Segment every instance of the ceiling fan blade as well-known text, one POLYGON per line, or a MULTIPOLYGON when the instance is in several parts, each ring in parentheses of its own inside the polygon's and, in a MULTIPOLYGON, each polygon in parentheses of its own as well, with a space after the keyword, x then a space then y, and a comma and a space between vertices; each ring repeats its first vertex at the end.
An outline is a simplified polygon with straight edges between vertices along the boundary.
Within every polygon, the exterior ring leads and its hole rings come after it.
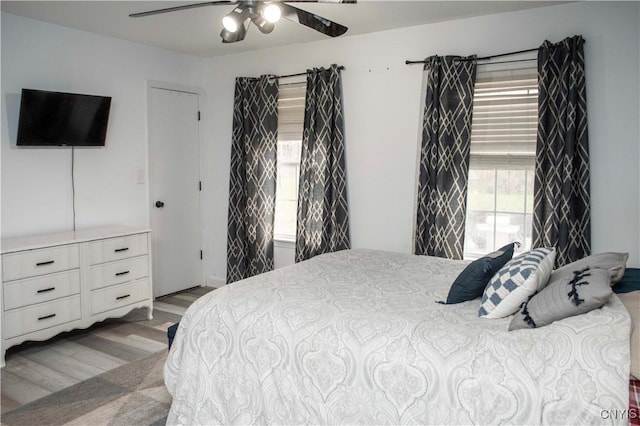
POLYGON ((345 33, 348 29, 348 28, 325 18, 297 8, 285 3, 279 3, 282 10, 282 16, 287 19, 296 22, 332 37, 336 37, 345 33))
POLYGON ((342 4, 356 4, 358 0, 281 0, 283 1, 299 3, 323 3, 342 4))
POLYGON ((219 1, 214 1, 198 3, 178 6, 160 9, 130 14, 129 17, 137 18, 142 17, 159 14, 172 12, 189 9, 203 7, 208 6, 237 4, 239 1, 231 0, 217 0, 219 1))

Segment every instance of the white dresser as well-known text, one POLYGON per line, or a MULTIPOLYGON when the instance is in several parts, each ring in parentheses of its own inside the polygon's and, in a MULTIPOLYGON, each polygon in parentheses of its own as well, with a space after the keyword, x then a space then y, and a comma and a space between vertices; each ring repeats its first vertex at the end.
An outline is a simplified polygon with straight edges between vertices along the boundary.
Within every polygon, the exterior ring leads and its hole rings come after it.
POLYGON ((148 319, 152 319, 151 241, 149 229, 119 226, 95 228, 63 233, 2 240, 2 290, 0 294, 2 312, 1 319, 0 362, 3 367, 7 348, 29 340, 39 341, 48 339, 61 332, 88 327, 107 318, 124 316, 134 308, 146 307, 148 319))

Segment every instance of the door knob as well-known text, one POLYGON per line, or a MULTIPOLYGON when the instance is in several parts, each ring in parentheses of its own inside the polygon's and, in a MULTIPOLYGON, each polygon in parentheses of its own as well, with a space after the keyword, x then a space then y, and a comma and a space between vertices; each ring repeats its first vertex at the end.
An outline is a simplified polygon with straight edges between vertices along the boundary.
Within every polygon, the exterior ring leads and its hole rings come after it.
POLYGON ((164 202, 160 201, 156 201, 155 204, 156 207, 158 208, 162 208, 164 206, 164 202))

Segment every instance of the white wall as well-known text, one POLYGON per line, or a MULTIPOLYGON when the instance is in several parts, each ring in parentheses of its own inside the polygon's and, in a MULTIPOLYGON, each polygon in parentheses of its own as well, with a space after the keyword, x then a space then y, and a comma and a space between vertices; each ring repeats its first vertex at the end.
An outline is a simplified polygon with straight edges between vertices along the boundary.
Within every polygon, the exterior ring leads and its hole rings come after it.
POLYGON ((209 137, 203 155, 211 161, 204 178, 209 182, 206 195, 211 210, 205 214, 209 231, 207 274, 219 278, 225 277, 228 186, 234 77, 271 73, 284 75, 303 71, 307 68, 337 63, 346 66, 343 76, 347 150, 346 154, 352 242, 354 248, 372 248, 411 253, 412 242, 417 153, 421 118, 420 99, 422 71, 419 65, 408 66, 403 63, 407 59, 418 60, 434 54, 487 55, 538 47, 545 39, 555 42, 576 34, 582 34, 586 40, 585 46, 592 187, 592 246, 594 252, 611 250, 630 252, 629 266, 640 266, 640 187, 639 74, 640 9, 638 2, 582 2, 498 15, 448 22, 212 58, 205 60, 205 87, 209 98, 207 130, 209 137))
POLYGON ((148 184, 136 184, 136 170, 142 170, 147 176, 147 127, 146 122, 147 100, 147 79, 195 87, 203 87, 203 60, 198 58, 2 13, 2 131, 1 136, 2 176, 2 237, 8 237, 68 230, 72 228, 71 148, 33 149, 17 149, 15 145, 21 88, 28 88, 112 96, 112 105, 105 148, 76 148, 75 153, 76 224, 78 228, 115 223, 149 226, 148 184))
MULTIPOLYGON (((592 168, 592 227, 593 251, 617 250, 630 252, 629 265, 640 266, 640 81, 640 7, 638 2, 584 2, 442 23, 206 59, 192 57, 2 13, 1 213, 2 237, 71 229, 70 149, 16 149, 15 142, 20 90, 24 87, 113 96, 111 120, 105 149, 76 149, 76 210, 78 227, 118 222, 148 226, 147 185, 136 184, 136 170, 147 168, 146 121, 146 79, 186 86, 205 87, 207 102, 203 119, 205 135, 201 162, 205 166, 203 212, 207 237, 205 250, 206 274, 215 280, 226 276, 226 235, 229 167, 234 77, 266 73, 287 74, 336 63, 347 66, 343 74, 347 145, 347 164, 353 247, 367 247, 411 253, 412 249, 416 165, 421 113, 422 67, 404 65, 404 59, 422 59, 433 54, 486 55, 536 47, 544 40, 558 41, 569 35, 582 34, 585 38, 592 168)), ((287 262, 280 252, 278 263, 287 262)))

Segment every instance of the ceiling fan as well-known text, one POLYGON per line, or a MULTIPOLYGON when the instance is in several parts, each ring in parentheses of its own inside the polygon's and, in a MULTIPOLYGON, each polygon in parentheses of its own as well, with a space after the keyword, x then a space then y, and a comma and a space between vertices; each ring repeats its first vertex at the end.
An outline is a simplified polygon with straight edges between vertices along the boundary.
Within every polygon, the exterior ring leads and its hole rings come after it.
POLYGON ((130 14, 129 16, 135 18, 207 6, 230 5, 236 5, 233 10, 222 19, 223 29, 220 34, 223 43, 231 43, 243 40, 251 22, 263 33, 267 34, 273 31, 276 22, 282 17, 291 21, 299 23, 331 37, 336 37, 345 33, 349 28, 325 18, 287 4, 292 2, 347 3, 355 4, 358 0, 288 0, 287 2, 275 0, 271 1, 251 0, 218 0, 166 8, 130 14))

